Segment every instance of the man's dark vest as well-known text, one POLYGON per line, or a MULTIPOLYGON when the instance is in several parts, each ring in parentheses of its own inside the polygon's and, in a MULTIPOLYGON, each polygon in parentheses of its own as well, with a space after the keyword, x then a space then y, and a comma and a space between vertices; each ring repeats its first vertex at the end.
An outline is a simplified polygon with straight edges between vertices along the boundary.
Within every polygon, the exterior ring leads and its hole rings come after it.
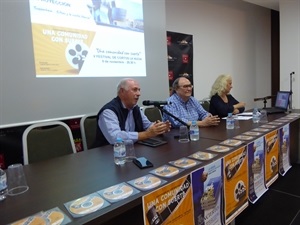
MULTIPOLYGON (((100 114, 106 109, 109 109, 113 111, 117 116, 119 121, 119 125, 121 130, 125 130, 125 124, 129 110, 123 107, 122 103, 119 97, 116 97, 101 108, 97 115, 97 124, 96 139, 94 144, 93 147, 97 147, 105 145, 108 145, 109 143, 103 134, 99 127, 98 123, 100 114)), ((137 106, 133 108, 133 116, 135 123, 135 130, 136 132, 140 132, 144 130, 143 127, 142 119, 140 110, 141 109, 137 106)))

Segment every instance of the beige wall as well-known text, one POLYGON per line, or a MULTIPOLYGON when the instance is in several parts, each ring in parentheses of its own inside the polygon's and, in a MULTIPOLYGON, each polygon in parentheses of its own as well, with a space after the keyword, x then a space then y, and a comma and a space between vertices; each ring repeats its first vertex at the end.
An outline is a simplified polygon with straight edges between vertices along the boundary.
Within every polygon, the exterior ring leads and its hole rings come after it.
POLYGON ((279 5, 280 9, 280 88, 283 90, 290 90, 290 72, 296 72, 292 77, 292 89, 293 93, 292 98, 292 104, 293 108, 300 109, 300 0, 291 0, 287 1, 285 0, 281 0, 279 5))
POLYGON ((217 76, 223 73, 230 73, 233 77, 233 86, 232 93, 238 100, 247 102, 247 108, 252 108, 256 103, 258 107, 263 106, 263 102, 258 102, 254 103, 253 98, 270 95, 271 91, 271 51, 270 10, 265 8, 241 1, 231 0, 226 1, 210 0, 192 1, 170 0, 166 0, 166 27, 167 31, 171 31, 185 33, 193 35, 194 51, 194 78, 195 88, 194 92, 197 99, 202 99, 208 96, 210 91, 211 86, 217 76))

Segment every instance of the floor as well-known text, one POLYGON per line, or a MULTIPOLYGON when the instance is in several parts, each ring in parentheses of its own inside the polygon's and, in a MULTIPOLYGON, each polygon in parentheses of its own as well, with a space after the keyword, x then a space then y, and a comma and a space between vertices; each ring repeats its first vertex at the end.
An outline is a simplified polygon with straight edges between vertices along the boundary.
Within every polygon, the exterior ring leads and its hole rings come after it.
POLYGON ((284 176, 279 175, 279 178, 270 186, 268 191, 254 204, 249 203, 249 205, 235 220, 235 225, 300 225, 300 164, 294 164, 287 172, 284 176))

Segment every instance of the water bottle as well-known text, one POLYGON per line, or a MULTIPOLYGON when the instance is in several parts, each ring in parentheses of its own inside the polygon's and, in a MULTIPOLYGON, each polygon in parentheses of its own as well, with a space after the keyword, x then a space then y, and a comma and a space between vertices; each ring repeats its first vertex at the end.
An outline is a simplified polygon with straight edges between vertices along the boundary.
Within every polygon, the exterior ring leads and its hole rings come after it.
POLYGON ((125 143, 124 145, 123 139, 118 137, 116 140, 115 144, 114 145, 114 161, 116 165, 121 165, 125 164, 126 152, 125 143))
POLYGON ((226 129, 234 129, 234 122, 235 122, 233 117, 232 114, 233 113, 228 113, 228 115, 226 119, 226 129))
POLYGON ((196 121, 192 121, 192 123, 190 127, 190 139, 191 141, 195 141, 199 140, 199 128, 196 121))
POLYGON ((6 200, 7 190, 7 179, 6 172, 0 168, 0 201, 4 200, 5 198, 6 200))
POLYGON ((253 123, 259 123, 260 118, 260 114, 257 108, 254 108, 253 111, 253 116, 252 114, 253 118, 252 116, 253 123))

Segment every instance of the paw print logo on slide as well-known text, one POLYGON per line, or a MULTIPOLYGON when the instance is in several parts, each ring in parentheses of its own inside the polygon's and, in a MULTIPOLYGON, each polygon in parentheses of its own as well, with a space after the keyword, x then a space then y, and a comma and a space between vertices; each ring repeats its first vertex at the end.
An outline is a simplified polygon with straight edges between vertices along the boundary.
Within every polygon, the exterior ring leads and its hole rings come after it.
POLYGON ((73 42, 75 43, 70 43, 67 47, 65 52, 66 58, 68 62, 73 68, 78 69, 78 71, 80 71, 87 56, 88 52, 88 46, 84 43, 83 42, 79 43, 73 42))

